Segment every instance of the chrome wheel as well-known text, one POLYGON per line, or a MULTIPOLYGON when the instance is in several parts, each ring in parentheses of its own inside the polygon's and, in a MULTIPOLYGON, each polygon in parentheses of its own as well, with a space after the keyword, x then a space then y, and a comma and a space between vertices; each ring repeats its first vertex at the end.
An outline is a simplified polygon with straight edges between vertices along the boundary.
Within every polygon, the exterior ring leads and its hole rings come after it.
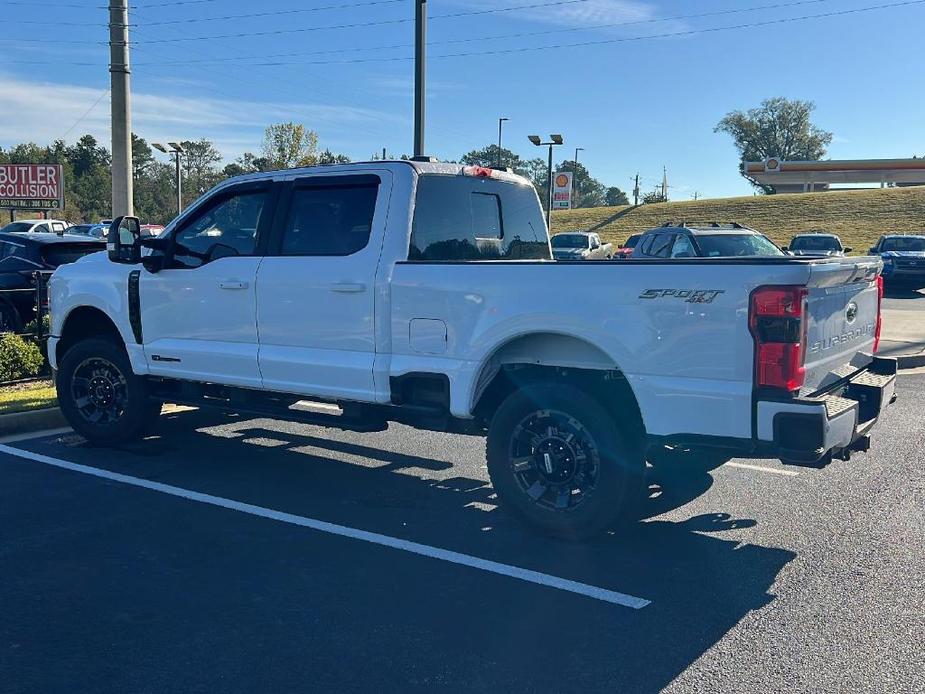
POLYGON ((80 416, 88 422, 97 425, 114 423, 123 416, 128 400, 128 386, 125 376, 117 366, 107 359, 92 357, 81 362, 73 372, 70 385, 71 397, 80 416))
POLYGON ((567 413, 554 410, 539 410, 527 416, 514 428, 511 438, 509 455, 515 478, 522 491, 537 505, 549 510, 570 511, 580 506, 591 496, 599 479, 600 467, 600 452, 594 439, 582 423, 567 413))

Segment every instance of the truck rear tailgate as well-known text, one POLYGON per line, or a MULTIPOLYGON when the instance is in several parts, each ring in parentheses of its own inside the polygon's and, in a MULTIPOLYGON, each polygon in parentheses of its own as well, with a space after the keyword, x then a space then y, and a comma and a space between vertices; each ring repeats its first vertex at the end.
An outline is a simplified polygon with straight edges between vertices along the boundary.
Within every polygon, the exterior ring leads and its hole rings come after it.
POLYGON ((880 290, 877 279, 882 266, 879 258, 838 258, 826 263, 813 264, 807 287, 805 357, 805 379, 801 394, 807 394, 819 391, 869 363, 874 350, 880 307, 880 290))

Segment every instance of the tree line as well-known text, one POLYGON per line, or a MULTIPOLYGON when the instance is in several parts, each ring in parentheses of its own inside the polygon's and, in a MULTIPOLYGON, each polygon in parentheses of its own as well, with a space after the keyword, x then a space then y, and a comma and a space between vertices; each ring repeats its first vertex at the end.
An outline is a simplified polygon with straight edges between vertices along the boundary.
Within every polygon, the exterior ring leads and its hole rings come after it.
MULTIPOLYGON (((350 157, 320 146, 318 134, 301 124, 289 122, 270 125, 265 131, 262 144, 256 151, 246 152, 232 162, 222 165, 225 158, 213 142, 204 138, 179 142, 184 151, 180 158, 183 202, 185 207, 219 182, 231 177, 249 173, 297 167, 349 163, 350 157)), ((65 210, 50 210, 49 216, 75 222, 94 222, 111 216, 111 152, 90 134, 84 134, 72 146, 59 139, 47 146, 23 142, 7 149, 0 147, 0 163, 62 164, 64 170, 65 186, 65 210)), ((135 213, 144 223, 167 224, 176 214, 176 179, 174 162, 156 160, 150 143, 133 132, 132 139, 134 198, 135 213)), ((582 163, 567 160, 560 163, 554 170, 573 172, 573 207, 590 207, 629 204, 625 193, 617 187, 608 187, 593 177, 582 163)), ((524 159, 509 149, 501 149, 501 165, 529 178, 536 188, 541 200, 545 201, 548 179, 546 162, 541 159, 524 159)), ((498 146, 491 145, 464 154, 458 162, 468 165, 495 166, 498 162, 498 146)), ((371 160, 381 159, 381 153, 371 156, 371 160)), ((408 159, 407 154, 396 158, 408 159)))

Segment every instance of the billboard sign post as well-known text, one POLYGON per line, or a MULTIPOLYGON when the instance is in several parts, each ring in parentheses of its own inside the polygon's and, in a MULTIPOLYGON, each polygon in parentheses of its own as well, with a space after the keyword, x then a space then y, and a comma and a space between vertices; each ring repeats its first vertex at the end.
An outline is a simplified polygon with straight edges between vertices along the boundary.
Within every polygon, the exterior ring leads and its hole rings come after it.
POLYGON ((59 164, 0 164, 0 209, 32 211, 43 211, 55 209, 63 209, 65 203, 63 167, 59 164))
POLYGON ((571 201, 573 181, 573 172, 556 172, 553 176, 554 185, 553 190, 553 210, 566 210, 571 209, 571 201))

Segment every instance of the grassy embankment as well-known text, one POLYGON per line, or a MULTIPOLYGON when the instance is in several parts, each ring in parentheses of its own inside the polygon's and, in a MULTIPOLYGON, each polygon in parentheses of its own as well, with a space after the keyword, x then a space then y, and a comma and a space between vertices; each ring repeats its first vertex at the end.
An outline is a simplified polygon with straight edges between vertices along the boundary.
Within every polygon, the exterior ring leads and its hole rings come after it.
POLYGON ((56 406, 57 402, 55 389, 50 380, 6 386, 0 389, 0 415, 52 407, 56 406))
POLYGON ((672 202, 638 206, 587 208, 553 213, 553 232, 572 230, 595 230, 607 241, 618 245, 630 235, 661 225, 668 221, 692 223, 719 222, 738 222, 757 229, 779 244, 786 245, 793 234, 810 230, 822 230, 838 234, 844 244, 853 248, 855 253, 864 253, 884 233, 925 233, 925 187, 913 188, 887 189, 730 198, 672 202))

